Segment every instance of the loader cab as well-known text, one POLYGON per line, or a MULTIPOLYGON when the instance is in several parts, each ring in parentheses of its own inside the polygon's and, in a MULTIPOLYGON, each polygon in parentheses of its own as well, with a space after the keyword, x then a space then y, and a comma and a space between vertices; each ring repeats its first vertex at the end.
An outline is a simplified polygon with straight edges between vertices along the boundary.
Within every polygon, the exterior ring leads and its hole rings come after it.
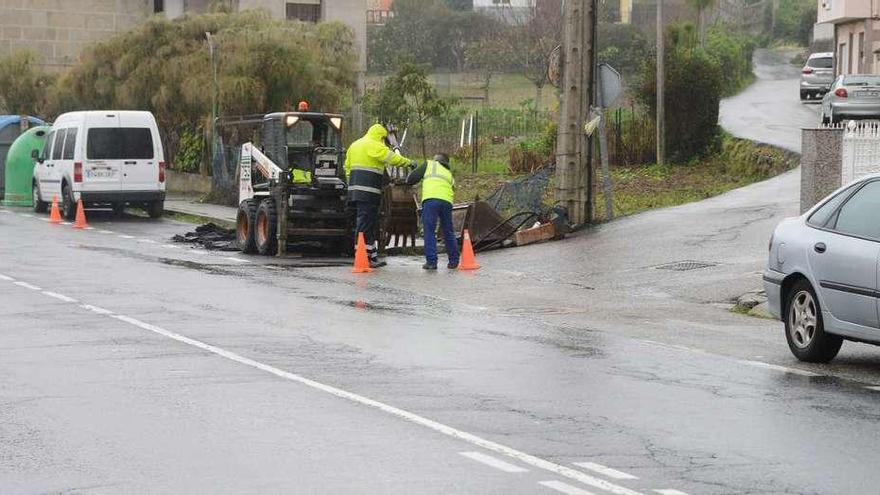
POLYGON ((294 184, 320 186, 338 182, 330 179, 344 180, 344 151, 342 145, 342 125, 343 119, 342 115, 313 112, 279 112, 266 115, 263 120, 263 150, 271 160, 289 172, 294 184))

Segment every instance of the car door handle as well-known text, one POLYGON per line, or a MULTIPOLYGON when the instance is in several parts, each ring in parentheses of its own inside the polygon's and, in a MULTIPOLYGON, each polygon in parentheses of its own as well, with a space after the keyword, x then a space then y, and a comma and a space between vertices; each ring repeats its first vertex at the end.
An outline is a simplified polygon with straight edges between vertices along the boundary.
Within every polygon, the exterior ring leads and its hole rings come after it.
POLYGON ((814 251, 821 254, 826 252, 827 248, 827 247, 824 243, 820 242, 814 245, 814 251))
POLYGON ((135 161, 125 161, 124 164, 127 165, 136 165, 137 162, 135 161))

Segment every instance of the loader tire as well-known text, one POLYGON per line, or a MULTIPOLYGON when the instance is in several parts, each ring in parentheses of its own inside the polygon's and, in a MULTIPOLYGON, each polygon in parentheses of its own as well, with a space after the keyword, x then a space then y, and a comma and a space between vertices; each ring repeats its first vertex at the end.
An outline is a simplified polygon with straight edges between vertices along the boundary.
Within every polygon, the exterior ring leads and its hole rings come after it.
POLYGON ((237 213, 236 232, 237 245, 242 252, 250 254, 256 252, 255 234, 256 214, 258 205, 252 198, 241 202, 237 213))
POLYGON ((277 210, 273 199, 268 198, 261 201, 257 210, 255 220, 255 242, 258 253, 262 255, 274 255, 277 251, 277 210))

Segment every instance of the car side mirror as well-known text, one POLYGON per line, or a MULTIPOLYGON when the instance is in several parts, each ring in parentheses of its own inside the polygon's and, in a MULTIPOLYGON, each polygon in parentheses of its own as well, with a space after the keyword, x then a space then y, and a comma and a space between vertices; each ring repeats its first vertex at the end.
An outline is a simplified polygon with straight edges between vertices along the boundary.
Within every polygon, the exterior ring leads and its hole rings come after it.
POLYGON ((31 158, 36 161, 42 164, 44 160, 40 157, 40 153, 39 150, 33 149, 31 152, 31 158))

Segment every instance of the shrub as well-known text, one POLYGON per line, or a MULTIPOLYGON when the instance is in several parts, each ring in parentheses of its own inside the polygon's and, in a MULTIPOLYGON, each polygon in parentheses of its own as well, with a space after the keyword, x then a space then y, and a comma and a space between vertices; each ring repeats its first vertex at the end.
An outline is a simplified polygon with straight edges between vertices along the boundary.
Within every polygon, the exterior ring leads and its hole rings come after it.
POLYGON ((356 60, 353 35, 347 27, 338 23, 313 24, 275 20, 262 11, 247 11, 239 13, 217 13, 187 16, 173 21, 160 17, 153 18, 137 28, 90 46, 82 53, 78 64, 62 76, 51 96, 51 113, 100 108, 151 110, 163 131, 167 154, 171 162, 177 162, 180 141, 211 113, 214 81, 205 32, 211 32, 218 50, 217 63, 220 110, 225 115, 257 114, 293 108, 300 99, 309 100, 314 108, 326 111, 340 111, 349 102, 355 82, 356 60))
MULTIPOLYGON (((723 79, 722 69, 718 62, 701 50, 692 48, 670 46, 666 53, 665 116, 666 150, 669 160, 683 162, 706 155, 716 149, 719 129, 718 124, 719 105, 722 93, 723 79)), ((654 63, 648 63, 646 68, 638 96, 642 103, 651 109, 652 115, 656 113, 656 71, 654 63)))
POLYGON ((16 51, 0 58, 0 110, 16 114, 44 115, 47 88, 53 83, 54 78, 40 69, 37 63, 37 57, 32 51, 16 51))
POLYGON ((706 38, 705 50, 708 56, 717 62, 722 69, 722 76, 721 85, 724 97, 735 94, 751 82, 753 78, 752 67, 752 57, 757 44, 754 38, 744 33, 734 32, 719 24, 712 27, 708 32, 706 38))

